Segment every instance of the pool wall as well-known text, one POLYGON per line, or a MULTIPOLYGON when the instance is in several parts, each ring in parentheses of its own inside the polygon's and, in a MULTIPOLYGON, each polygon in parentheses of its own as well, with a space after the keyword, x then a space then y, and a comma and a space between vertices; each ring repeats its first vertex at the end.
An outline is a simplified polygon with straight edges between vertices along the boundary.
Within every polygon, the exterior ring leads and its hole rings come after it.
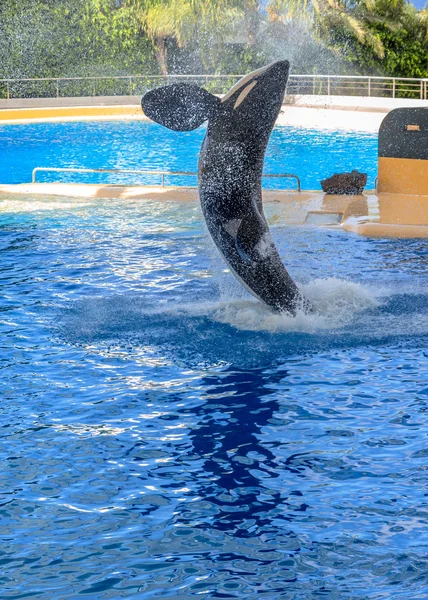
POLYGON ((139 105, 111 105, 83 106, 76 105, 72 106, 40 106, 0 109, 0 122, 13 122, 63 120, 88 120, 118 118, 146 119, 139 105))
MULTIPOLYGON (((408 99, 334 96, 291 95, 286 97, 276 124, 311 128, 352 130, 377 132, 383 117, 392 109, 405 106, 428 106, 428 101, 408 99)), ((58 120, 139 119, 146 119, 140 108, 140 96, 97 96, 93 97, 63 98, 40 98, 4 99, 0 100, 0 122, 45 121, 58 120)))
POLYGON ((94 96, 72 97, 27 98, 18 98, 0 99, 0 112, 2 109, 37 108, 71 107, 76 106, 82 107, 87 106, 105 107, 108 106, 140 106, 141 95, 134 96, 94 96))

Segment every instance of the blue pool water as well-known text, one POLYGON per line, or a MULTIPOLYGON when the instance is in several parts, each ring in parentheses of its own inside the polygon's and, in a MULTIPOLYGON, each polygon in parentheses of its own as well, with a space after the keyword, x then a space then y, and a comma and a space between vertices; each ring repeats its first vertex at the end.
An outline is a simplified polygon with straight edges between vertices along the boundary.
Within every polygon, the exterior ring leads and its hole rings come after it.
MULTIPOLYGON (((260 600, 424 599, 428 597, 428 429, 426 421, 428 408, 428 263, 425 240, 370 240, 328 229, 272 225, 272 233, 285 262, 317 309, 315 315, 275 316, 247 295, 225 269, 206 233, 198 205, 189 203, 20 198, 0 198, 0 326, 1 464, 0 598, 33 600, 206 598, 260 600)), ((271 219, 277 205, 266 205, 267 218, 271 219)))
MULTIPOLYGON (((153 123, 141 122, 111 121, 107 122, 84 122, 46 123, 0 126, 0 183, 19 183, 31 181, 31 170, 37 166, 48 167, 101 168, 148 170, 197 171, 197 157, 205 131, 204 126, 195 131, 177 134, 153 123)), ((320 189, 320 181, 336 172, 357 169, 368 174, 368 186, 373 188, 377 170, 377 135, 342 131, 323 131, 284 127, 276 127, 271 137, 266 158, 265 173, 296 173, 300 178, 305 189, 320 189)), ((150 179, 140 175, 89 175, 40 173, 37 181, 80 181, 96 183, 159 183, 159 177, 150 179)), ((277 187, 285 184, 277 180, 267 180, 268 187, 277 187)), ((180 182, 196 185, 195 179, 189 178, 180 182)), ((178 181, 175 177, 169 181, 174 184, 178 181)))

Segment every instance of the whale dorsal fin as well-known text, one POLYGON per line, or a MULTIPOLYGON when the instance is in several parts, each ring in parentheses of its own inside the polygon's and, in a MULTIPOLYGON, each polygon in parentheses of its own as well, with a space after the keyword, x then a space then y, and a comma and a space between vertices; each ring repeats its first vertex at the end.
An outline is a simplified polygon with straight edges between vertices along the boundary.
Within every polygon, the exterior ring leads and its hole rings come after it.
POLYGON ((170 129, 177 131, 187 131, 195 129, 211 116, 211 115, 220 104, 220 99, 204 89, 192 84, 186 84, 180 83, 154 89, 146 93, 142 99, 142 108, 147 117, 160 124, 170 129))

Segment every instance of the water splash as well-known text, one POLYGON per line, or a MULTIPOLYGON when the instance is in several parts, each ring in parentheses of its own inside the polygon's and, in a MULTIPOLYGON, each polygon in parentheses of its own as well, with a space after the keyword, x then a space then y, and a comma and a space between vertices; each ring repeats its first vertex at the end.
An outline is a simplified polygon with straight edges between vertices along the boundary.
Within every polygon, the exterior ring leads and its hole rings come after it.
POLYGON ((313 313, 307 313, 300 311, 294 316, 287 314, 276 314, 259 302, 249 301, 223 301, 220 306, 213 311, 213 318, 222 323, 227 323, 239 329, 254 331, 280 332, 293 331, 312 333, 322 330, 337 330, 350 323, 358 312, 379 307, 379 301, 370 289, 360 284, 334 278, 318 279, 308 284, 301 286, 305 296, 310 300, 314 308, 313 313))

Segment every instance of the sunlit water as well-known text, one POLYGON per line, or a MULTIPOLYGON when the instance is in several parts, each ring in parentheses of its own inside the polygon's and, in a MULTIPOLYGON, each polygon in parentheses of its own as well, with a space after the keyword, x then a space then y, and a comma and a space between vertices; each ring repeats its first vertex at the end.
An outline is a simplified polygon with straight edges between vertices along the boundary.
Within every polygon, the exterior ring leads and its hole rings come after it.
POLYGON ((225 269, 208 239, 198 206, 188 203, 55 200, 0 200, 1 364, 1 571, 2 599, 30 598, 45 600, 148 598, 277 600, 354 599, 415 599, 428 597, 427 372, 428 303, 426 242, 422 240, 371 240, 324 228, 271 227, 281 255, 318 310, 313 316, 275 316, 246 294, 225 269))
MULTIPOLYGON (((186 171, 197 171, 197 156, 205 131, 204 126, 193 132, 179 133, 173 132, 152 123, 142 122, 113 121, 107 122, 30 123, 25 125, 0 125, 0 183, 19 183, 31 181, 31 170, 36 167, 62 167, 186 171)), ((372 134, 340 131, 322 131, 288 127, 275 127, 267 151, 265 173, 294 173, 299 175, 304 189, 320 189, 320 181, 337 172, 356 169, 368 174, 368 187, 373 188, 377 170, 377 136, 372 134)), ((159 178, 140 175, 75 174, 39 173, 37 181, 67 181, 99 183, 159 183, 159 178)), ((264 181, 268 187, 295 186, 292 180, 287 181, 271 179, 264 181)), ((169 183, 196 184, 195 178, 178 179, 170 178, 169 183)))

